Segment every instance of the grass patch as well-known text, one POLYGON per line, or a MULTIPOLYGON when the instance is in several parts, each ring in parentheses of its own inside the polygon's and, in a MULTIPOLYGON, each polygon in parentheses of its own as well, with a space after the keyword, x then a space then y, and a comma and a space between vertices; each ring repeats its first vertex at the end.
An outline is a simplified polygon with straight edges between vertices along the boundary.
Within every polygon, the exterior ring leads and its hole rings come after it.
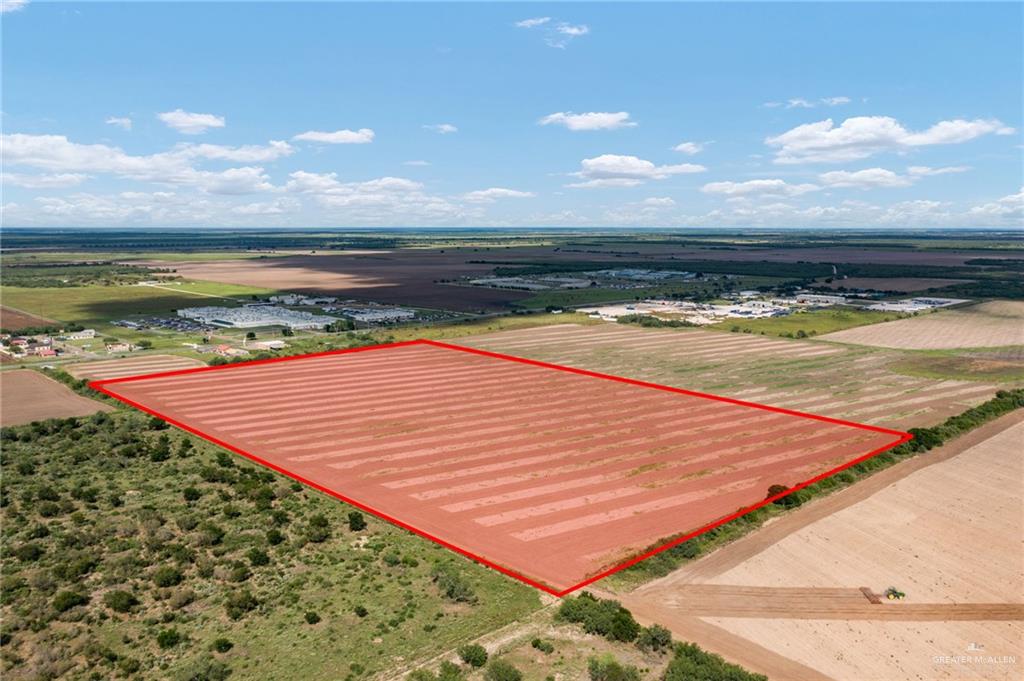
POLYGON ((895 320, 907 316, 890 312, 845 308, 833 308, 798 312, 787 316, 761 319, 741 320, 728 320, 706 327, 712 329, 770 335, 801 337, 800 332, 808 336, 820 335, 860 326, 895 320))

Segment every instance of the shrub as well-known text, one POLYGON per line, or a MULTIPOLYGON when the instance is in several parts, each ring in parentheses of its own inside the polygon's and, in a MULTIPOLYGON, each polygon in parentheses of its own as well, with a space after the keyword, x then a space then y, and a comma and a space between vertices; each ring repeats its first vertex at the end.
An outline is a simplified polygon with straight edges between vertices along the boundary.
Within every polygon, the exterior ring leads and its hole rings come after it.
POLYGON ((599 599, 584 591, 579 597, 564 599, 556 616, 562 620, 581 624, 586 632, 601 635, 609 639, 627 642, 635 640, 640 632, 640 627, 629 611, 621 606, 617 601, 599 599))
POLYGON ((106 606, 115 612, 124 613, 128 612, 138 604, 138 600, 131 592, 120 590, 114 590, 105 594, 103 600, 106 606))
POLYGON ((216 638, 211 645, 211 649, 220 653, 225 653, 229 651, 233 648, 233 643, 229 640, 225 638, 216 638))
POLYGON ((361 605, 357 605, 354 609, 355 614, 362 619, 368 615, 368 611, 365 607, 361 605))
POLYGON ((87 604, 90 600, 88 596, 83 594, 71 591, 62 591, 57 593, 53 600, 53 607, 58 612, 64 612, 74 607, 87 604))
POLYGON ((703 651, 699 646, 689 643, 681 643, 676 645, 675 654, 662 676, 663 681, 691 681, 695 679, 726 679, 730 681, 768 681, 766 676, 751 673, 738 666, 727 662, 720 656, 703 651))
POLYGON ((455 664, 446 660, 441 663, 438 672, 438 681, 461 681, 463 678, 462 670, 455 664))
POLYGON ((13 552, 16 558, 23 562, 33 562, 37 560, 43 555, 44 551, 42 547, 34 543, 26 543, 21 545, 13 552))
POLYGON ((536 649, 546 654, 551 654, 554 650, 554 646, 549 642, 539 638, 534 638, 531 642, 531 646, 536 649))
POLYGON ((271 529, 267 531, 266 536, 267 541, 270 545, 275 546, 281 544, 285 539, 285 535, 276 529, 271 529))
POLYGON ((501 659, 495 659, 488 666, 484 676, 485 681, 522 681, 523 677, 521 672, 511 664, 501 659))
POLYGON ((672 636, 669 630, 659 625, 655 624, 645 628, 641 631, 637 639, 636 644, 641 650, 660 653, 671 648, 672 642, 672 636))
POLYGON ((447 598, 456 602, 476 603, 477 598, 470 584, 458 571, 454 566, 448 563, 438 563, 432 571, 432 579, 438 586, 442 594, 447 598))
POLYGON ((232 620, 238 620, 248 612, 252 611, 258 606, 258 602, 251 592, 245 589, 230 593, 225 600, 225 606, 227 614, 232 620))
POLYGON ((253 566, 264 566, 270 564, 270 558, 267 553, 257 548, 252 548, 247 552, 247 556, 253 566))
POLYGON ((189 486, 191 487, 186 487, 183 491, 183 495, 184 499, 188 502, 193 502, 198 500, 202 497, 202 493, 199 489, 189 486))
POLYGON ((461 647, 457 651, 459 656, 464 663, 468 664, 472 667, 477 668, 483 667, 486 663, 488 659, 488 654, 485 648, 478 644, 469 644, 461 647))
POLYGON ((640 673, 636 667, 623 665, 609 655, 598 658, 592 656, 588 661, 588 673, 591 681, 640 681, 640 673))
POLYGON ((356 532, 364 530, 367 526, 365 518, 361 512, 357 511, 348 512, 348 524, 351 531, 356 532))
POLYGON ((162 629, 157 635, 156 639, 157 643, 161 649, 167 649, 175 647, 181 642, 182 638, 181 634, 176 629, 162 629))
POLYGON ((182 580, 182 574, 178 569, 172 566, 161 566, 154 571, 152 579, 155 585, 159 587, 170 587, 178 585, 182 580))
POLYGON ((307 624, 314 625, 320 622, 321 620, 320 616, 315 612, 310 611, 306 612, 304 617, 307 624))

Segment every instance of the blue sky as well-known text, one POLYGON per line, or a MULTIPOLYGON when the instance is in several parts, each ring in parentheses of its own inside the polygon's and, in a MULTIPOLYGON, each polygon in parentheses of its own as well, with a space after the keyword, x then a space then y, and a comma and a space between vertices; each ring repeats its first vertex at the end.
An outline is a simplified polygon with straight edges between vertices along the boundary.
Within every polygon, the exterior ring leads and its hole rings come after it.
POLYGON ((1022 221, 1022 4, 998 4, 457 3, 61 3, 3 0, 3 223, 8 226, 266 226, 1015 227, 1022 221))

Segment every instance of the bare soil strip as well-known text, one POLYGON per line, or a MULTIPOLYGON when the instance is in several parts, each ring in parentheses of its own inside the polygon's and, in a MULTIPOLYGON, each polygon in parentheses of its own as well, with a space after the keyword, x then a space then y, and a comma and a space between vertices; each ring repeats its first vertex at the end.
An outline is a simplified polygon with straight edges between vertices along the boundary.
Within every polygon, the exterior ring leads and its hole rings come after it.
POLYGON ((111 411, 112 407, 76 394, 66 386, 35 371, 26 369, 0 372, 0 425, 4 426, 17 425, 52 418, 63 418, 88 415, 101 411, 111 411))
POLYGON ((66 370, 73 376, 80 379, 95 380, 103 380, 205 366, 200 360, 171 355, 147 355, 137 357, 131 357, 74 364, 66 366, 66 370))

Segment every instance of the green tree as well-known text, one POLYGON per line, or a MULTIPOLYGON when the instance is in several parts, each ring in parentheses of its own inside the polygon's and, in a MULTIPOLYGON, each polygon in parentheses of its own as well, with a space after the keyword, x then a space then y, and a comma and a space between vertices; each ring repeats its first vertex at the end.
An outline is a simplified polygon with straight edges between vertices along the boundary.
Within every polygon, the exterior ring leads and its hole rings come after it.
POLYGON ((459 648, 457 652, 462 661, 472 667, 477 668, 483 667, 486 663, 488 659, 488 654, 485 648, 478 644, 468 644, 459 648))

